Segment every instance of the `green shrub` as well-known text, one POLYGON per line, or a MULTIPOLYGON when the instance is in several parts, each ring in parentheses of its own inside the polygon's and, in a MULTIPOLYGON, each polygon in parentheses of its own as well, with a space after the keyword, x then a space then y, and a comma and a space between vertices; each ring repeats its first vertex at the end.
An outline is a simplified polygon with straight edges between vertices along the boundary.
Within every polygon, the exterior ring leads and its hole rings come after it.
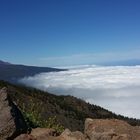
POLYGON ((42 119, 41 114, 42 110, 41 109, 41 104, 39 103, 40 104, 36 103, 36 105, 31 99, 30 102, 30 109, 28 109, 28 112, 25 106, 25 104, 22 105, 21 110, 23 114, 25 120, 28 127, 28 129, 30 132, 32 128, 40 127, 45 128, 51 128, 55 129, 58 134, 62 133, 64 131, 64 127, 59 123, 58 124, 57 118, 56 116, 50 117, 47 119, 46 120, 42 119))

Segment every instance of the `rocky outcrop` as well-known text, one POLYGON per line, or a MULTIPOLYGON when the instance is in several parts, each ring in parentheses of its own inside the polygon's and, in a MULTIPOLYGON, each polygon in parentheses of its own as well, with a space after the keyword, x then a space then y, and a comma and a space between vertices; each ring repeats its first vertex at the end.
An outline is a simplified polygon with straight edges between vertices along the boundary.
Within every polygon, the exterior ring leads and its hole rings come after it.
POLYGON ((55 130, 51 129, 37 128, 38 129, 33 129, 30 135, 27 134, 21 135, 14 140, 85 140, 85 138, 84 134, 78 131, 74 132, 72 132, 68 129, 67 129, 59 136, 55 136, 56 133, 55 130))
POLYGON ((127 123, 126 122, 114 119, 92 119, 86 119, 85 123, 85 127, 84 134, 78 131, 74 132, 72 132, 68 129, 67 129, 59 136, 55 136, 56 133, 55 130, 51 129, 47 129, 41 128, 33 129, 30 135, 25 134, 18 137, 14 140, 140 140, 140 128, 131 126, 127 123))
POLYGON ((59 138, 58 136, 58 140, 85 140, 85 138, 84 134, 79 131, 72 132, 68 129, 66 129, 60 136, 59 138))
POLYGON ((52 136, 56 136, 57 134, 55 130, 54 129, 40 128, 35 128, 37 129, 33 129, 31 132, 31 137, 32 135, 35 139, 40 140, 45 140, 47 137, 52 136))
POLYGON ((114 119, 86 119, 85 124, 85 129, 84 133, 89 139, 90 140, 140 140, 140 129, 139 127, 135 127, 131 126, 127 123, 123 121, 114 119))
POLYGON ((2 88, 0 91, 0 140, 4 140, 8 139, 10 140, 12 139, 21 133, 25 132, 26 130, 26 125, 24 120, 19 110, 10 99, 7 92, 7 88, 2 88))
POLYGON ((25 134, 21 134, 21 135, 14 139, 15 140, 38 140, 32 136, 33 135, 25 134))

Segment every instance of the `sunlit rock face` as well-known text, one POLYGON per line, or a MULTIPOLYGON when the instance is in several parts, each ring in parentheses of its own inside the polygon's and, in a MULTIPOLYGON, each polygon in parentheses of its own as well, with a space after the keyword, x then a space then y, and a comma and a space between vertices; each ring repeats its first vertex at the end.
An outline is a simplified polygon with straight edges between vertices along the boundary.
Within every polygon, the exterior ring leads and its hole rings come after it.
POLYGON ((27 128, 26 124, 20 111, 19 110, 10 99, 8 95, 7 88, 2 88, 0 91, 0 140, 5 140, 7 139, 11 140, 15 137, 21 133, 26 132, 27 128))

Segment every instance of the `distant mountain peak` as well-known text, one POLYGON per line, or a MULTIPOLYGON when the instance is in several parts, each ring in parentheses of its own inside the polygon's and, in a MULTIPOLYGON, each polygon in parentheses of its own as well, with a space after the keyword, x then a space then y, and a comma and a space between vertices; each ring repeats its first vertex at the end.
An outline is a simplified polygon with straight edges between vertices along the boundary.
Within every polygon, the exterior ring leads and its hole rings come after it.
POLYGON ((0 60, 0 80, 3 80, 16 83, 17 81, 18 83, 18 79, 20 79, 24 77, 33 76, 40 73, 47 72, 57 72, 67 70, 65 69, 60 69, 47 67, 43 67, 29 66, 18 64, 11 64, 11 63, 0 60))
POLYGON ((0 60, 0 65, 11 65, 11 63, 0 60))

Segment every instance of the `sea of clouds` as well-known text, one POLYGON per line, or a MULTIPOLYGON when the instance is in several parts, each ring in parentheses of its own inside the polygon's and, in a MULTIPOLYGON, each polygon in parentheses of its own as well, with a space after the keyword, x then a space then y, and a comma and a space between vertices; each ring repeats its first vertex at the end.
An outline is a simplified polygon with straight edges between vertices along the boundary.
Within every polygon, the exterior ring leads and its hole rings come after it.
POLYGON ((99 105, 116 113, 131 117, 138 118, 140 119, 140 113, 139 109, 140 105, 140 66, 91 66, 85 65, 87 66, 72 67, 67 71, 44 73, 43 73, 36 75, 33 77, 26 77, 20 80, 20 82, 33 87, 59 95, 72 95, 76 97, 84 99, 84 100, 93 104, 99 105))

